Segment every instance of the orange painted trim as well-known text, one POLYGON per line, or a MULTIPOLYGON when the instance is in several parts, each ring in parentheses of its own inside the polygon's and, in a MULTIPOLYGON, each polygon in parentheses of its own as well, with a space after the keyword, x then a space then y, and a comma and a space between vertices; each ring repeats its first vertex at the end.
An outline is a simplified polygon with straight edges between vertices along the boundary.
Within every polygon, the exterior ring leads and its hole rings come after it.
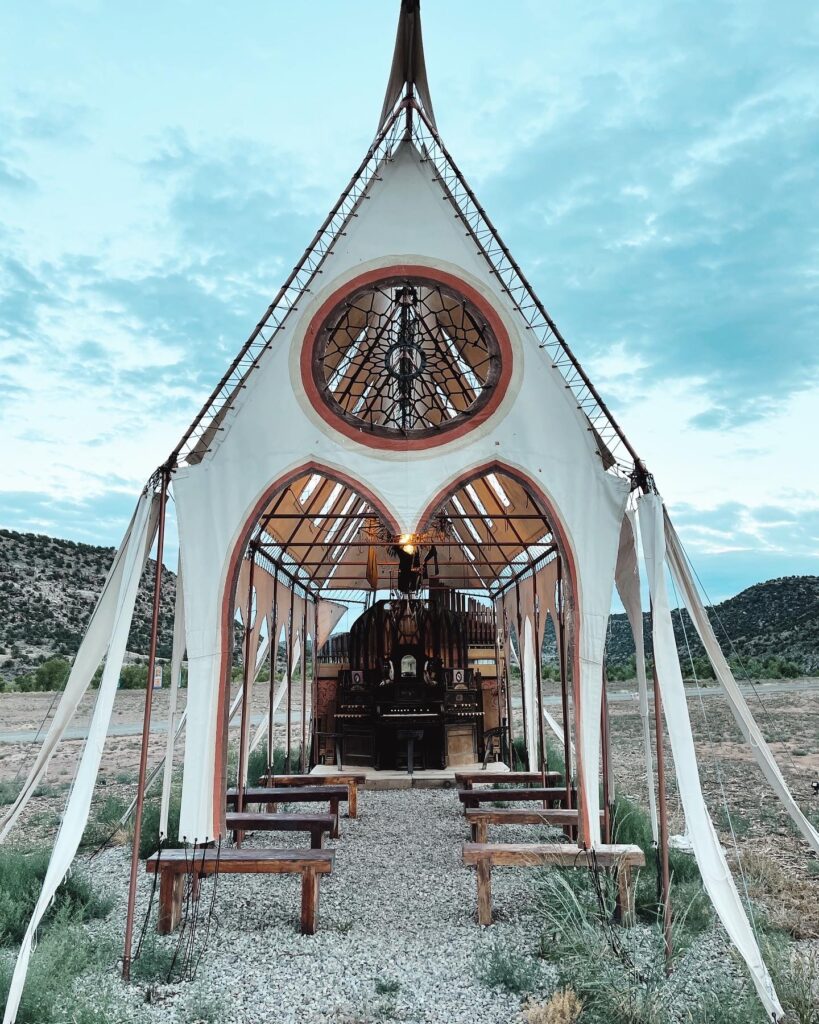
POLYGON ((224 815, 226 806, 228 718, 232 654, 232 626, 236 591, 242 558, 255 525, 274 495, 308 473, 315 472, 347 486, 370 502, 397 535, 401 531, 397 520, 384 506, 382 501, 371 490, 343 472, 314 460, 310 460, 271 483, 259 499, 245 522, 229 556, 221 607, 222 658, 220 668, 221 679, 217 709, 213 787, 213 836, 226 836, 224 815))
POLYGON ((498 313, 483 295, 460 278, 435 268, 410 264, 397 264, 366 272, 353 279, 335 291, 323 304, 311 320, 302 343, 300 367, 303 386, 312 406, 325 422, 335 430, 369 448, 398 451, 426 450, 446 444, 477 428, 497 410, 507 391, 513 368, 513 352, 508 333, 498 313), (320 330, 328 316, 345 295, 359 288, 387 278, 414 276, 428 278, 459 292, 472 302, 486 319, 495 335, 501 354, 501 367, 500 376, 487 403, 463 422, 438 436, 418 438, 392 438, 373 435, 362 429, 357 429, 332 410, 321 396, 313 375, 313 356, 320 330))

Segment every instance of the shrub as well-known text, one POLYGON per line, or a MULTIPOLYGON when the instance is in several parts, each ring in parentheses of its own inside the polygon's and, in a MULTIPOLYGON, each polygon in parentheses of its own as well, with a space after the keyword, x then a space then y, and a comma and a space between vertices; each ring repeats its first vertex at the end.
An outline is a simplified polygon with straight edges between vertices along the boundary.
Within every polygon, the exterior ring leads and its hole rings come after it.
POLYGON ((126 841, 130 833, 128 824, 120 825, 121 820, 129 804, 123 798, 113 795, 107 795, 101 804, 94 805, 81 841, 81 848, 96 849, 106 843, 111 842, 121 844, 126 841))
POLYGON ((538 975, 537 965, 532 957, 519 954, 505 947, 498 942, 489 947, 489 952, 481 971, 481 980, 490 988, 500 988, 511 993, 521 995, 531 992, 536 986, 538 975))
POLYGON ((132 961, 131 970, 131 976, 133 980, 152 983, 169 981, 174 965, 175 956, 178 945, 178 937, 168 939, 158 936, 156 932, 149 929, 146 933, 138 956, 132 961))
MULTIPOLYGON (((147 799, 144 804, 139 849, 140 858, 145 859, 159 849, 159 830, 161 803, 161 798, 158 794, 147 799)), ((171 788, 168 819, 168 834, 163 842, 163 849, 181 848, 184 844, 178 839, 181 801, 181 785, 176 780, 171 788)))
MULTIPOLYGON (((11 849, 0 849, 0 944, 19 944, 23 937, 30 917, 40 893, 50 857, 47 850, 38 850, 28 853, 11 849)), ((112 901, 95 893, 87 879, 78 874, 70 874, 58 889, 53 903, 43 921, 48 922, 61 914, 76 922, 106 916, 111 909, 112 901)))

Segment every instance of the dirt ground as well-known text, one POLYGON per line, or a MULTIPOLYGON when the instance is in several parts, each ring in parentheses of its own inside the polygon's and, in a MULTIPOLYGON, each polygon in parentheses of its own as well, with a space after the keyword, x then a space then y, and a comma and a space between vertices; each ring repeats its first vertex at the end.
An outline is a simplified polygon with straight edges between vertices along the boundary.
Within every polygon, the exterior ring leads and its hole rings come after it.
MULTIPOLYGON (((701 700, 692 696, 689 705, 704 793, 719 835, 733 863, 740 888, 746 883, 750 894, 776 924, 788 929, 796 938, 819 938, 819 859, 812 855, 765 781, 741 735, 725 699, 716 693, 701 700)), ((770 694, 749 699, 751 710, 777 758, 781 770, 798 804, 819 827, 819 797, 811 786, 819 777, 819 693, 813 692, 770 694)), ((83 742, 78 739, 63 741, 52 760, 40 795, 33 799, 12 838, 18 842, 44 841, 54 835, 83 742)), ((610 702, 612 753, 616 786, 643 806, 647 806, 640 723, 636 699, 610 702)), ((113 794, 130 800, 134 793, 139 757, 139 734, 108 735, 96 800, 113 794)), ((0 734, 40 729, 55 695, 46 693, 0 694, 0 734)), ((0 742, 0 783, 23 777, 37 747, 30 742, 0 742)), ((112 720, 112 731, 138 727, 142 719, 145 691, 119 691, 112 720)), ((666 742, 667 783, 672 834, 684 831, 670 748, 666 742)), ((165 731, 151 733, 148 766, 156 764, 165 751, 165 731)), ((155 692, 153 722, 167 721, 167 691, 155 692)), ((91 718, 94 694, 85 699, 72 726, 83 727, 91 718)), ((255 715, 265 713, 266 685, 256 686, 252 708, 255 715)), ((299 701, 295 694, 293 737, 297 741, 299 701)), ((629 689, 628 684, 611 683, 610 692, 629 689)), ((283 743, 283 725, 278 726, 277 744, 283 743)), ((177 744, 177 761, 181 758, 182 741, 177 744)), ((184 706, 185 692, 180 691, 180 707, 184 706)), ((559 707, 551 710, 559 718, 559 707)))

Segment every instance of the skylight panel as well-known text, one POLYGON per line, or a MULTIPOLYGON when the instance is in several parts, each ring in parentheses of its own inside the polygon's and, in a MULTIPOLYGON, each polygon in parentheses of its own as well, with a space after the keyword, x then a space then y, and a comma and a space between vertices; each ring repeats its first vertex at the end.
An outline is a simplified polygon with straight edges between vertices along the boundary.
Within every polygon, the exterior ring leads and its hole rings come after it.
POLYGON ((493 491, 501 502, 504 508, 511 508, 511 502, 501 484, 494 473, 489 473, 486 478, 493 491))
POLYGON ((492 530, 494 524, 486 509, 472 484, 467 484, 465 488, 476 508, 481 515, 487 527, 492 530))
POLYGON ((482 543, 482 539, 470 518, 468 518, 464 507, 457 496, 453 495, 452 500, 460 515, 464 517, 462 520, 476 543, 480 544, 482 543))
POLYGON ((336 483, 317 516, 313 518, 313 525, 317 526, 324 521, 323 518, 333 506, 342 490, 342 484, 336 483))
POLYGON ((312 474, 299 496, 299 502, 303 505, 307 502, 315 490, 322 478, 320 474, 312 474))
POLYGON ((325 543, 329 543, 339 528, 345 520, 345 518, 354 502, 357 496, 353 493, 348 498, 340 512, 339 517, 333 521, 325 537, 325 543))

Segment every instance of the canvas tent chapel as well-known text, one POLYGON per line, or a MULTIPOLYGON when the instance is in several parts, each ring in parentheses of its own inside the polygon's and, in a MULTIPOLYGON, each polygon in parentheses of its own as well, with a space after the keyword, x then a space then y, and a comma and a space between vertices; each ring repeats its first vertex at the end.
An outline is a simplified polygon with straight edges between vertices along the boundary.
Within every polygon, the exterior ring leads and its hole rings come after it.
MULTIPOLYGON (((272 733, 273 713, 291 689, 271 678, 268 719, 251 735, 247 698, 254 672, 248 667, 239 708, 228 708, 235 610, 246 624, 244 664, 255 668, 286 637, 287 682, 300 658, 302 685, 308 642, 319 653, 347 607, 358 599, 370 625, 358 627, 363 672, 376 672, 374 684, 407 678, 409 707, 425 681, 438 686, 444 715, 448 688, 434 673, 469 669, 469 636, 451 639, 470 619, 483 621, 496 665, 509 664, 513 632, 520 652, 525 740, 530 769, 542 767, 545 726, 562 737, 577 789, 580 844, 593 848, 601 843, 599 794, 604 645, 615 582, 634 629, 647 765, 653 795, 637 540, 640 533, 651 600, 654 657, 687 826, 707 889, 771 1016, 781 1016, 779 1003, 702 798, 666 591, 668 565, 760 766, 809 843, 819 851, 819 837, 793 801, 713 636, 681 547, 651 477, 498 235, 440 139, 427 83, 417 0, 403 0, 387 93, 373 144, 290 276, 176 448, 146 485, 104 588, 51 727, 20 796, 2 824, 5 837, 25 805, 100 661, 106 660, 92 724, 37 908, 21 950, 5 1020, 13 1022, 37 924, 72 860, 87 818, 130 623, 137 583, 157 532, 161 561, 165 503, 172 488, 179 533, 180 565, 172 673, 175 687, 184 653, 189 666, 179 838, 200 846, 224 837, 228 720, 238 709, 242 714, 239 785, 244 785, 248 749, 272 733), (564 686, 564 723, 557 725, 539 700, 540 657, 547 616, 556 624, 564 686), (378 645, 406 611, 417 627, 419 613, 440 632, 378 645), (371 604, 379 590, 393 601, 371 604)), ((500 729, 509 718, 509 681, 498 672, 494 690, 478 695, 500 729)), ((163 803, 164 828, 174 740, 182 724, 174 718, 170 728, 163 803)), ((302 753, 317 752, 317 725, 301 719, 302 753)), ((446 757, 445 739, 439 739, 433 756, 446 757)))

